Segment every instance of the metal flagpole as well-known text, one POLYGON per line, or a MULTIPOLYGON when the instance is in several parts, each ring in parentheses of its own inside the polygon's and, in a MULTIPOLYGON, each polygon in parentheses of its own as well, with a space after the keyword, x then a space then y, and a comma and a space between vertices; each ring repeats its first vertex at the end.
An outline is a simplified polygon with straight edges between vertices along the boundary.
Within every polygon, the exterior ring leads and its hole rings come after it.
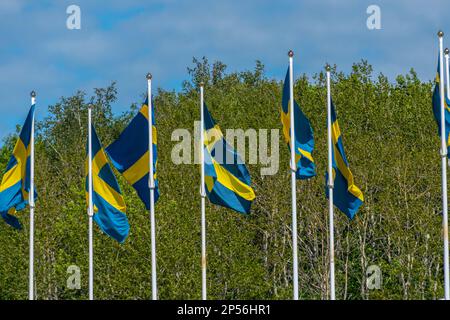
POLYGON ((294 124, 295 126, 294 111, 293 74, 293 57, 294 53, 291 49, 288 53, 289 58, 290 72, 289 76, 290 78, 290 139, 291 158, 290 160, 291 172, 291 190, 292 200, 291 204, 292 210, 292 237, 293 259, 293 299, 298 300, 299 291, 298 286, 298 258, 297 235, 297 218, 296 195, 296 175, 295 148, 295 131, 294 124))
POLYGON ((449 70, 449 50, 447 47, 444 51, 444 54, 446 62, 445 66, 446 80, 445 78, 446 84, 446 96, 448 99, 450 91, 449 70))
POLYGON ((205 182, 204 169, 204 116, 203 112, 204 106, 204 84, 205 83, 201 82, 200 87, 200 116, 201 120, 200 137, 201 166, 201 184, 200 188, 201 198, 201 258, 202 280, 202 300, 207 300, 206 274, 206 268, 207 264, 206 259, 206 227, 205 206, 205 202, 206 194, 204 186, 205 182))
POLYGON ((148 145, 149 155, 149 178, 150 200, 150 216, 151 238, 151 260, 152 290, 152 299, 157 301, 157 286, 156 263, 156 247, 155 224, 155 214, 154 205, 155 185, 153 173, 154 172, 153 163, 153 129, 152 108, 153 108, 152 101, 152 86, 152 76, 149 72, 147 75, 148 91, 148 133, 149 141, 148 145))
MULTIPOLYGON (((443 218, 444 240, 444 265, 445 269, 444 272, 445 290, 445 294, 446 300, 450 300, 450 285, 449 255, 448 231, 448 210, 446 210, 443 218)), ((446 75, 446 86, 447 86, 446 98, 449 98, 450 91, 450 87, 449 54, 449 50, 447 47, 444 52, 445 53, 446 65, 445 69, 446 75)), ((445 192, 445 197, 447 198, 447 192, 445 192)), ((447 177, 445 171, 445 180, 447 177)), ((447 199, 444 201, 447 203, 447 199)), ((445 126, 445 120, 444 123, 445 126)), ((444 160, 443 163, 444 165, 444 160)), ((446 206, 447 209, 447 204, 446 206)))
MULTIPOLYGON (((35 204, 34 193, 34 134, 35 112, 33 112, 32 119, 31 133, 30 148, 30 183, 29 198, 30 216, 29 255, 29 300, 34 300, 34 208, 35 204)), ((31 91, 31 105, 35 105, 36 101, 36 95, 35 91, 31 91)))
POLYGON ((335 273, 334 250, 334 218, 333 195, 333 189, 334 185, 332 167, 332 150, 333 146, 332 142, 331 119, 331 96, 330 73, 330 67, 329 65, 326 66, 327 82, 327 110, 328 118, 327 116, 328 140, 328 179, 329 201, 329 235, 330 269, 330 300, 335 300, 335 273))
POLYGON ((438 35, 439 39, 440 61, 440 67, 439 74, 440 84, 439 84, 441 104, 441 155, 442 177, 442 195, 443 217, 443 229, 444 251, 444 282, 445 300, 450 300, 450 290, 449 267, 449 253, 448 230, 448 213, 447 190, 447 146, 445 124, 445 101, 443 79, 444 81, 443 49, 443 32, 439 30, 438 35))
POLYGON ((93 291, 94 279, 93 253, 93 216, 94 212, 93 207, 93 189, 92 166, 92 109, 94 105, 90 104, 88 110, 88 189, 89 201, 88 205, 89 227, 89 300, 94 300, 94 295, 93 291))

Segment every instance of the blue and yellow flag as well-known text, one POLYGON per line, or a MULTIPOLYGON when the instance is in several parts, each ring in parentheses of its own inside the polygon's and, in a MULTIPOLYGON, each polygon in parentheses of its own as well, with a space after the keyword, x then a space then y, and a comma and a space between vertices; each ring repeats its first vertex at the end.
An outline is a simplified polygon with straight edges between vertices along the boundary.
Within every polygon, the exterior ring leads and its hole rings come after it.
MULTIPOLYGON (((333 102, 331 100, 331 127, 333 148, 332 149, 332 164, 334 181, 333 196, 334 205, 351 219, 355 216, 359 208, 363 203, 364 199, 361 191, 354 183, 353 175, 350 170, 344 149, 340 130, 337 119, 333 102)), ((326 196, 329 197, 328 187, 326 187, 326 196)), ((326 182, 328 182, 328 172, 326 172, 326 182)))
MULTIPOLYGON (((101 229, 105 233, 119 242, 123 243, 129 232, 129 225, 127 217, 125 213, 126 209, 125 203, 119 186, 106 157, 106 155, 96 133, 94 126, 92 126, 92 168, 93 190, 94 220, 101 229)), ((89 205, 88 164, 88 158, 86 158, 86 200, 89 205)))
MULTIPOLYGON (((436 79, 436 83, 434 89, 432 98, 433 114, 438 126, 438 133, 441 137, 441 111, 440 84, 441 84, 439 72, 440 70, 440 60, 438 55, 438 61, 436 79)), ((447 147, 447 153, 450 154, 450 142, 449 138, 450 128, 450 114, 449 101, 447 96, 448 92, 444 99, 445 107, 445 123, 447 147)))
MULTIPOLYGON (((21 225, 14 213, 25 208, 29 202, 30 178, 30 161, 32 125, 34 116, 35 105, 32 105, 19 136, 5 171, 0 187, 0 214, 7 223, 17 229, 21 229, 21 225)), ((35 198, 37 198, 37 194, 35 191, 35 198)))
POLYGON ((251 204, 255 197, 254 191, 251 187, 251 180, 250 175, 246 167, 243 163, 239 155, 226 141, 218 125, 216 125, 208 110, 206 104, 204 104, 204 156, 205 184, 206 194, 212 203, 232 209, 238 212, 248 214, 250 211, 251 204))
MULTIPOLYGON (((296 179, 308 179, 313 177, 316 175, 315 164, 312 155, 314 148, 314 140, 313 131, 310 123, 295 100, 294 101, 294 111, 295 133, 294 131, 295 139, 295 159, 297 168, 296 175, 296 179)), ((288 69, 284 83, 282 99, 281 120, 283 127, 283 133, 289 149, 290 149, 290 111, 289 107, 290 97, 290 66, 288 69)))
MULTIPOLYGON (((121 134, 118 139, 105 149, 111 159, 112 163, 115 167, 134 188, 137 192, 139 197, 144 203, 147 209, 150 210, 149 163, 149 153, 148 114, 148 97, 139 112, 121 134)), ((159 192, 157 176, 157 133, 154 112, 152 107, 152 133, 153 165, 153 174, 155 185, 154 191, 155 197, 155 204, 159 197, 159 192)))

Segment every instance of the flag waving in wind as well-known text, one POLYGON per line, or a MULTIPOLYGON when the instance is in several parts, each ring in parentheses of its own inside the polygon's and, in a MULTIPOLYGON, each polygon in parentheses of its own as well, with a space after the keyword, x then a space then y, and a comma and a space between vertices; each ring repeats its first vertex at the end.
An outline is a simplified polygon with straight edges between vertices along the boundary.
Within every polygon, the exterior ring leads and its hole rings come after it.
MULTIPOLYGON (((334 205, 351 219, 355 216, 359 208, 364 203, 363 195, 361 191, 354 183, 353 175, 349 168, 349 166, 344 149, 340 130, 337 119, 333 102, 331 100, 331 132, 333 149, 332 147, 332 159, 333 177, 334 185, 333 189, 334 195, 334 205)), ((326 196, 328 197, 329 188, 326 188, 326 196)), ((328 181, 328 171, 326 174, 326 181, 328 181)))
MULTIPOLYGON (((314 161, 312 154, 314 147, 314 137, 312 128, 308 120, 295 100, 294 101, 294 119, 295 123, 294 127, 295 131, 295 160, 297 165, 296 178, 299 179, 308 179, 314 177, 316 173, 314 161)), ((284 83, 283 90, 282 101, 281 120, 283 127, 283 133, 289 149, 291 144, 290 139, 290 114, 289 110, 290 90, 290 68, 288 67, 284 83)))
POLYGON ((248 214, 250 211, 251 204, 255 197, 254 191, 251 187, 251 179, 248 171, 237 152, 227 143, 218 125, 216 125, 208 110, 205 103, 203 110, 204 124, 204 162, 206 194, 212 203, 232 209, 238 212, 248 214))
MULTIPOLYGON (((433 93, 432 99, 433 113, 438 126, 438 131, 439 137, 441 134, 441 112, 440 89, 441 81, 439 73, 440 65, 440 60, 438 56, 437 72, 436 75, 436 82, 433 93)), ((447 96, 450 93, 445 94, 444 105, 445 103, 445 132, 446 136, 445 140, 447 141, 447 153, 450 154, 450 142, 449 138, 450 128, 450 115, 449 100, 447 96)))
MULTIPOLYGON (((119 242, 123 243, 129 232, 129 225, 127 217, 125 213, 126 209, 125 203, 119 186, 106 157, 106 155, 96 133, 94 126, 92 126, 92 172, 93 196, 94 214, 93 219, 105 233, 119 242)), ((89 205, 88 169, 88 157, 86 160, 86 200, 89 205)))
MULTIPOLYGON (((13 153, 6 168, 0 187, 0 214, 7 223, 17 229, 21 229, 21 225, 14 213, 25 208, 29 202, 30 180, 30 159, 32 126, 34 115, 35 105, 33 104, 30 109, 13 151, 13 153)), ((35 197, 36 199, 38 194, 34 191, 35 197)))
MULTIPOLYGON (((148 102, 148 97, 139 112, 121 134, 118 139, 108 146, 106 150, 114 166, 135 189, 148 210, 150 210, 150 202, 149 171, 149 154, 148 102)), ((155 187, 155 204, 159 197, 159 193, 158 182, 156 174, 157 162, 157 133, 153 107, 152 110, 152 132, 153 164, 153 172, 155 187)))

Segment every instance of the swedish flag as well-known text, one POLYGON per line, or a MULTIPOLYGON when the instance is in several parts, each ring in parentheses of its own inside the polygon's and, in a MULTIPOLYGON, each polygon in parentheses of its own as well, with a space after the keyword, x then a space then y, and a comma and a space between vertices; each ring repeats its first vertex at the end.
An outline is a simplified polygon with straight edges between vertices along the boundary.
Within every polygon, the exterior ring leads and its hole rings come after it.
MULTIPOLYGON (((121 243, 125 240, 129 232, 129 225, 127 217, 125 213, 126 209, 125 203, 119 186, 106 157, 106 155, 96 133, 94 126, 92 126, 92 170, 93 190, 94 220, 105 233, 116 240, 121 243)), ((89 204, 88 181, 88 159, 86 159, 86 199, 89 204)))
MULTIPOLYGON (((316 175, 315 164, 312 155, 314 148, 314 140, 313 131, 310 123, 295 100, 294 100, 295 144, 295 159, 297 168, 296 175, 296 179, 308 179, 313 177, 316 175)), ((283 133, 288 146, 290 150, 290 114, 289 110, 290 92, 290 67, 288 67, 284 83, 282 99, 281 121, 283 126, 283 133)))
MULTIPOLYGON (((434 89, 432 98, 433 114, 438 126, 438 133, 441 137, 441 111, 440 84, 441 84, 439 72, 440 70, 440 60, 438 55, 438 61, 436 79, 436 83, 434 89)), ((447 153, 450 154, 450 135, 449 137, 450 129, 450 114, 449 101, 447 95, 449 94, 445 95, 444 105, 445 103, 445 123, 447 147, 447 153)))
MULTIPOLYGON (((135 189, 148 210, 150 210, 149 166, 149 161, 148 112, 148 98, 147 98, 137 115, 133 118, 129 125, 124 129, 119 138, 106 148, 106 150, 114 166, 135 189)), ((159 197, 159 190, 156 172, 157 164, 157 132, 153 107, 152 109, 152 135, 153 165, 153 174, 155 186, 154 195, 155 193, 155 204, 159 197)))
POLYGON ((204 156, 205 184, 206 194, 212 203, 232 209, 238 212, 249 214, 250 210, 251 204, 255 197, 254 191, 251 187, 251 179, 248 170, 237 153, 226 141, 218 125, 216 125, 208 110, 206 104, 204 104, 203 112, 204 120, 204 156))
MULTIPOLYGON (((349 168, 349 166, 344 149, 340 130, 337 119, 333 102, 331 101, 331 123, 332 142, 333 146, 332 151, 332 164, 334 180, 334 187, 333 189, 334 205, 344 213, 352 220, 359 208, 363 203, 364 199, 361 191, 354 183, 353 175, 349 168)), ((328 181, 328 172, 326 172, 326 181, 328 181)), ((328 199, 328 189, 326 188, 326 195, 328 199)))
MULTIPOLYGON (((35 105, 32 105, 21 131, 5 171, 0 187, 0 214, 7 223, 17 229, 21 229, 21 224, 14 214, 27 206, 29 202, 30 178, 30 165, 31 139, 32 127, 34 115, 35 105)), ((35 198, 37 198, 37 194, 35 191, 35 198)))

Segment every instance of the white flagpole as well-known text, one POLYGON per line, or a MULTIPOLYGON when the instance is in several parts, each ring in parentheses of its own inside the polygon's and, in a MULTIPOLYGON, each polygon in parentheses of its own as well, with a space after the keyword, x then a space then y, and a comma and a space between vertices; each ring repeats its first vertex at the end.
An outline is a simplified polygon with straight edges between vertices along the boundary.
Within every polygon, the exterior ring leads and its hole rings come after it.
POLYGON ((291 172, 291 190, 292 224, 292 237, 293 259, 293 299, 298 300, 299 291, 298 286, 298 257, 297 234, 297 218, 296 195, 296 174, 295 149, 295 131, 294 124, 295 126, 294 112, 293 71, 293 57, 294 53, 291 49, 288 53, 289 58, 290 72, 289 76, 290 78, 290 139, 291 158, 290 160, 291 172))
POLYGON ((154 170, 153 165, 153 132, 152 105, 152 75, 148 72, 147 77, 148 89, 148 122, 149 124, 148 129, 149 145, 148 143, 149 157, 149 178, 150 200, 150 216, 151 238, 151 263, 152 291, 152 299, 157 301, 157 285, 156 262, 156 252, 155 219, 154 201, 155 189, 155 185, 153 173, 154 170))
POLYGON ((204 161, 204 118, 203 114, 204 104, 204 85, 203 81, 200 85, 200 115, 201 119, 200 138, 201 164, 201 184, 200 188, 201 198, 201 259, 202 281, 202 300, 207 300, 206 274, 206 268, 207 264, 206 259, 206 227, 205 206, 205 202, 206 194, 204 186, 205 182, 204 161))
POLYGON ((331 119, 331 95, 330 72, 330 67, 328 64, 326 67, 327 81, 327 110, 328 118, 327 116, 328 140, 328 179, 329 201, 329 236, 330 270, 330 300, 335 300, 335 273, 334 250, 334 218, 333 195, 333 191, 334 183, 333 179, 332 162, 332 150, 333 146, 332 142, 331 119))
MULTIPOLYGON (((30 216, 29 255, 29 300, 34 300, 34 208, 35 204, 34 193, 34 132, 35 112, 33 112, 32 119, 31 133, 30 148, 30 183, 29 198, 30 216)), ((35 105, 36 101, 36 95, 35 91, 31 91, 31 105, 35 105)))
POLYGON ((440 86, 439 84, 441 103, 441 155, 442 177, 442 195, 443 217, 443 229, 444 251, 444 284, 445 300, 450 300, 449 258, 448 224, 448 212, 447 189, 447 146, 445 124, 445 101, 443 79, 444 81, 443 46, 443 32, 439 30, 438 35, 439 39, 440 61, 440 68, 439 72, 440 86))
POLYGON ((89 201, 88 205, 89 227, 89 300, 94 300, 94 295, 93 291, 94 279, 93 253, 93 216, 94 212, 93 207, 93 188, 92 165, 92 109, 93 105, 90 103, 88 110, 88 189, 89 201))
POLYGON ((447 47, 444 51, 444 54, 446 62, 445 67, 446 79, 446 97, 449 98, 450 88, 449 74, 450 76, 449 68, 449 50, 447 47))

